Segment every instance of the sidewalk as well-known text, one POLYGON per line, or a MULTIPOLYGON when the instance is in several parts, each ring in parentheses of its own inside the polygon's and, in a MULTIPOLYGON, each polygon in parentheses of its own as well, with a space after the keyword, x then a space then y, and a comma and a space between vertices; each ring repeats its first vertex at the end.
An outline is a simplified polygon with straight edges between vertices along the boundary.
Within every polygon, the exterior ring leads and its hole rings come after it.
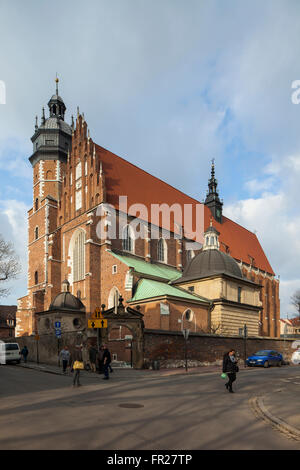
MULTIPOLYGON (((152 369, 135 369, 119 367, 113 367, 113 376, 124 379, 136 378, 146 378, 165 377, 182 374, 184 375, 188 374, 211 373, 221 373, 221 366, 211 365, 213 366, 205 366, 190 368, 186 372, 185 368, 167 369, 154 370, 152 369)), ((70 376, 70 368, 67 369, 67 373, 63 374, 62 368, 54 365, 42 364, 37 364, 34 362, 26 362, 28 363, 21 362, 17 367, 27 368, 47 373, 59 375, 65 375, 70 376)), ((80 372, 86 377, 95 378, 99 378, 99 374, 89 371, 85 371, 80 372)))
POLYGON ((300 409, 298 405, 299 401, 300 384, 300 380, 295 379, 288 384, 288 383, 274 391, 271 395, 266 395, 262 397, 260 405, 263 412, 265 412, 270 419, 274 421, 277 425, 287 429, 300 440, 300 409))

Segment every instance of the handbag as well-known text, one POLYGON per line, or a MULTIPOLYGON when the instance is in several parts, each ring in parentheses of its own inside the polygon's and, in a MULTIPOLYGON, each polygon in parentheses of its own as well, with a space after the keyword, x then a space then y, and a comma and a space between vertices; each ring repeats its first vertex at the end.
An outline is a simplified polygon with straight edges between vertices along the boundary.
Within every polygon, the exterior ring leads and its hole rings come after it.
POLYGON ((228 377, 226 373, 222 373, 221 376, 222 379, 227 379, 228 377))
POLYGON ((80 370, 84 369, 84 365, 82 361, 75 361, 73 367, 74 370, 78 369, 80 370))

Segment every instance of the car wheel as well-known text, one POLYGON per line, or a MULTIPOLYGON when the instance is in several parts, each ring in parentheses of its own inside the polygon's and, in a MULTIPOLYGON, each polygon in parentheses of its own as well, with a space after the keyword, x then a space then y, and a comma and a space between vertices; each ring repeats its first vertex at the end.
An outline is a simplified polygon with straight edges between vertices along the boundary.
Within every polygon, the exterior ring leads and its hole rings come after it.
POLYGON ((17 360, 16 363, 19 364, 20 364, 21 360, 17 360))
POLYGON ((278 367, 281 367, 282 365, 282 361, 279 361, 277 364, 278 367))
POLYGON ((269 362, 267 361, 265 361, 263 365, 265 367, 263 368, 268 368, 269 366, 269 362))

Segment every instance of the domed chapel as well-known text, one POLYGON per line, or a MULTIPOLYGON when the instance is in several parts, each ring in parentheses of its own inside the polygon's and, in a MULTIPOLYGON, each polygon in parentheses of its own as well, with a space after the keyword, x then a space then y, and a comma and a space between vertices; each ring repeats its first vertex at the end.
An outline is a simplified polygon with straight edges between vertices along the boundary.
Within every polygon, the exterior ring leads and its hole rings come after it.
MULTIPOLYGON (((256 235, 223 215, 223 203, 219 196, 214 161, 212 165, 207 194, 204 203, 192 198, 97 144, 92 139, 84 114, 77 109, 77 117, 68 124, 65 120, 66 106, 58 91, 58 79, 55 93, 48 102, 49 112, 47 118, 43 108, 40 125, 37 118, 32 138, 33 152, 29 158, 33 176, 33 204, 28 213, 28 287, 26 295, 18 300, 16 336, 50 332, 56 319, 61 321, 63 331, 74 331, 87 327, 87 319, 94 310, 104 304, 107 309, 115 306, 120 296, 124 298, 124 307, 138 309, 143 315, 145 328, 155 330, 179 331, 186 327, 192 332, 238 335, 246 323, 250 335, 280 337, 279 320, 280 316, 279 283, 256 235), (202 243, 195 242, 185 230, 179 238, 177 222, 173 217, 168 231, 160 217, 155 221, 134 214, 129 210, 136 204, 143 204, 150 215, 152 204, 185 207, 200 207, 203 215, 202 243), (113 211, 116 219, 116 236, 99 237, 99 219, 104 218, 109 224, 113 211), (137 217, 144 237, 135 237, 132 222, 137 217), (121 204, 126 196, 127 209, 121 204), (99 217, 99 208, 103 209, 99 217)), ((112 337, 124 338, 125 332, 121 328, 111 332, 112 337)), ((97 335, 92 329, 88 335, 97 335)))

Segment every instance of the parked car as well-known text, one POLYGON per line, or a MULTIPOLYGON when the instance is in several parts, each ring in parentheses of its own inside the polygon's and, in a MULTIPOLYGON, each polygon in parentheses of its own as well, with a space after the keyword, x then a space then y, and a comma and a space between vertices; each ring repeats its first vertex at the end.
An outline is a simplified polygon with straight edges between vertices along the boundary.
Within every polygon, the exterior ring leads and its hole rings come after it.
POLYGON ((21 355, 20 348, 18 344, 19 343, 7 343, 1 342, 0 345, 0 364, 5 364, 9 363, 14 362, 20 363, 21 359, 21 355))
POLYGON ((251 366, 262 366, 266 368, 275 365, 280 367, 284 362, 282 354, 276 351, 272 350, 263 350, 256 352, 254 355, 250 356, 246 359, 246 365, 250 367, 251 366))

